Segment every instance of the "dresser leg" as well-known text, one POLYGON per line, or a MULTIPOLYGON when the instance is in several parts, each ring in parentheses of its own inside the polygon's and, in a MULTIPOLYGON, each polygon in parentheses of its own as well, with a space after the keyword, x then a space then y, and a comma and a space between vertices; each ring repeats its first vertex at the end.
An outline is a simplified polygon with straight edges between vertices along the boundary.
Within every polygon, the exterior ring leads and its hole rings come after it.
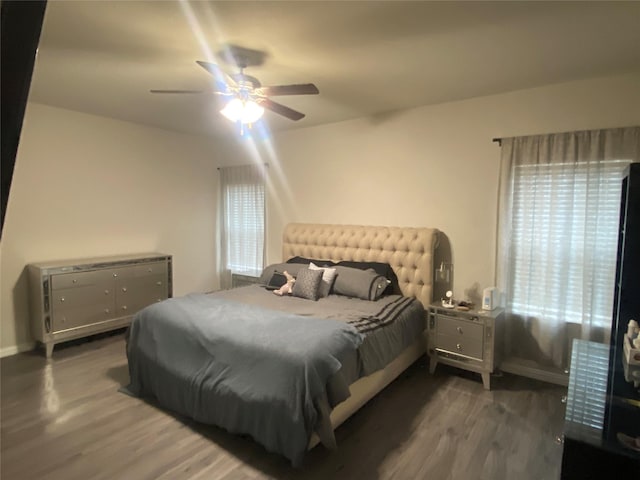
POLYGON ((46 343, 45 346, 46 354, 46 358, 49 359, 52 357, 53 350, 54 348, 54 344, 52 343, 46 343))
POLYGON ((489 390, 490 390, 490 373, 481 373, 484 389, 489 390))
POLYGON ((429 357, 429 372, 430 374, 434 374, 437 364, 438 363, 436 358, 432 357, 429 357))

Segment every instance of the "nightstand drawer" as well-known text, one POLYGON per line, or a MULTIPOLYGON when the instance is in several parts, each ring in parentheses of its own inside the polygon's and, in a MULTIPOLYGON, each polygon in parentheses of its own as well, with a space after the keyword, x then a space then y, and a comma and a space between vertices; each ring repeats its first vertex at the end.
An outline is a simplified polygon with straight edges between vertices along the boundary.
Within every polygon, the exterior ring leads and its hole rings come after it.
POLYGON ((476 340, 481 342, 483 337, 484 325, 455 319, 452 318, 440 316, 438 320, 437 329, 437 334, 448 335, 456 337, 464 337, 465 342, 476 340))
POLYGON ((474 358, 482 361, 483 357, 483 343, 482 338, 478 339, 466 339, 459 335, 455 336, 442 334, 437 334, 436 350, 442 350, 474 358))

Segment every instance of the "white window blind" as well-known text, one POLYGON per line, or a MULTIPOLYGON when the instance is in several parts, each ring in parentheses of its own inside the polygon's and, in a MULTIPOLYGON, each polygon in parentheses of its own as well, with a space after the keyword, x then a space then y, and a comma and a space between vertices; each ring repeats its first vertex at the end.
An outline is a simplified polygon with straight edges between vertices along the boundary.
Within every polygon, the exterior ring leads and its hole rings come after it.
POLYGON ((220 168, 223 210, 222 247, 224 252, 223 259, 227 270, 232 272, 253 275, 259 275, 263 267, 265 228, 265 185, 262 167, 253 166, 220 168))
POLYGON ((615 274, 622 172, 628 161, 609 161, 605 162, 564 163, 525 165, 514 166, 511 250, 512 254, 511 277, 513 282, 509 308, 516 314, 557 321, 580 323, 587 317, 593 326, 609 327, 611 319, 615 274))

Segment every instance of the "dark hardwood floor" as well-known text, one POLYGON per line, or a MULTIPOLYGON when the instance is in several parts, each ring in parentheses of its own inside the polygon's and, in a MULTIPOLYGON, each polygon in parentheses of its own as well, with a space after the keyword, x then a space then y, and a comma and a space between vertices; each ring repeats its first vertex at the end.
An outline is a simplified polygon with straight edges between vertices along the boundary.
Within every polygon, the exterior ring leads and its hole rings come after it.
POLYGON ((509 375, 492 379, 492 391, 484 391, 479 376, 440 366, 433 377, 428 374, 428 359, 422 358, 336 431, 339 449, 332 452, 318 446, 309 453, 302 468, 294 470, 283 457, 268 453, 251 439, 234 435, 172 415, 152 405, 118 392, 118 388, 129 383, 123 335, 116 335, 64 348, 56 347, 52 361, 47 362, 39 351, 1 359, 1 476, 3 480, 50 479, 264 479, 492 479, 558 479, 563 447, 554 441, 562 430, 564 407, 560 399, 567 389, 509 375))

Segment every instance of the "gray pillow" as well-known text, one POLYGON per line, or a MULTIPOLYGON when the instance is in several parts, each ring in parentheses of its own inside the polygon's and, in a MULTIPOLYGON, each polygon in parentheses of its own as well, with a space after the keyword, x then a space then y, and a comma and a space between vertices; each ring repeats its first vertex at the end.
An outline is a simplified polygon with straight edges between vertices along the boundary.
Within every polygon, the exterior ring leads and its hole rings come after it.
POLYGON ((316 301, 319 296, 320 282, 321 284, 322 278, 323 270, 313 270, 307 268, 299 270, 292 292, 293 296, 299 297, 316 301))
POLYGON ((336 294, 368 300, 376 300, 381 297, 389 283, 388 279, 382 275, 377 274, 373 269, 362 270, 354 268, 339 266, 335 266, 337 276, 334 283, 333 292, 336 294))
POLYGON ((264 269, 259 279, 259 283, 263 285, 267 285, 275 272, 283 273, 286 270, 290 274, 295 277, 298 275, 299 270, 308 268, 308 265, 300 264, 295 264, 279 263, 277 264, 272 264, 264 268, 264 269))

